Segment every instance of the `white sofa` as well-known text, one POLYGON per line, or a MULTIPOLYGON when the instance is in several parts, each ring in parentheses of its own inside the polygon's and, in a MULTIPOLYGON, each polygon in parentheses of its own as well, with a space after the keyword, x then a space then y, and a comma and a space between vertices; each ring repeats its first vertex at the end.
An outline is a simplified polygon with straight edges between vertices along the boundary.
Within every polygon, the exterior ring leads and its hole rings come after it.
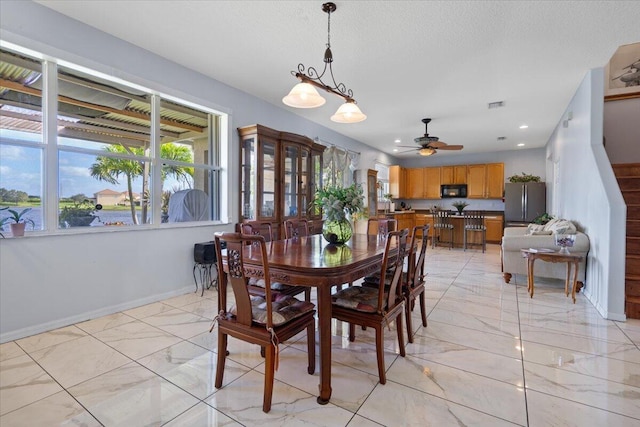
MULTIPOLYGON (((536 248, 546 248, 556 250, 560 249, 555 245, 554 234, 559 233, 576 233, 576 239, 573 247, 568 249, 571 253, 583 255, 584 259, 579 263, 578 280, 578 290, 582 287, 585 277, 587 255, 590 245, 588 235, 576 230, 575 225, 569 221, 560 219, 555 219, 543 226, 538 226, 531 224, 527 227, 505 227, 501 245, 502 270, 505 282, 509 283, 513 274, 527 275, 527 260, 521 255, 521 249, 536 248)), ((536 277, 552 278, 566 280, 566 263, 539 262, 535 262, 534 273, 536 277)))

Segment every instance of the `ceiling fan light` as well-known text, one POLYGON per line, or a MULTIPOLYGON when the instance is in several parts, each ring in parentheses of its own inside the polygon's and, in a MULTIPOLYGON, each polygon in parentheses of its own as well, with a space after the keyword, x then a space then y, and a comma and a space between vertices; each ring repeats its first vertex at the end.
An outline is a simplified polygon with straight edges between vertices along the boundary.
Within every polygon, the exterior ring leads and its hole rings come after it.
POLYGON ((417 152, 422 156, 429 156, 435 154, 436 150, 432 148, 424 147, 426 148, 422 148, 417 152))
POLYGON ((310 83, 297 83, 292 89, 287 96, 285 96, 282 100, 285 105, 296 108, 314 108, 322 106, 326 101, 310 83))
POLYGON ((363 121, 368 117, 361 112, 361 111, 354 101, 347 101, 346 103, 342 104, 333 116, 331 116, 331 120, 335 122, 342 123, 355 123, 363 121))

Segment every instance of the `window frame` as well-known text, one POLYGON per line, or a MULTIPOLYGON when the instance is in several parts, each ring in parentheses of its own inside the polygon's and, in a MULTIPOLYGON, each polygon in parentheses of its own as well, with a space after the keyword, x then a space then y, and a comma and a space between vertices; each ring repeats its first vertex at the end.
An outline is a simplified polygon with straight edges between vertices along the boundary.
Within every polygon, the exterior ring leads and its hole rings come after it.
POLYGON ((223 184, 228 181, 228 169, 222 166, 228 161, 231 140, 227 125, 231 119, 231 114, 211 105, 190 99, 183 94, 179 96, 172 95, 169 89, 160 90, 154 89, 150 83, 143 85, 122 79, 81 65, 56 58, 4 41, 0 41, 0 49, 32 58, 41 64, 43 84, 41 93, 42 101, 42 130, 40 142, 1 139, 0 144, 10 146, 22 146, 42 150, 41 184, 42 228, 27 235, 38 235, 92 233, 118 230, 123 231, 154 228, 175 228, 228 223, 228 192, 224 190, 223 184), (118 227, 84 227, 64 229, 58 227, 60 193, 59 192, 60 174, 59 153, 66 152, 95 155, 99 155, 96 149, 58 145, 58 77, 59 66, 76 71, 107 82, 111 82, 141 91, 150 96, 151 109, 150 152, 149 156, 137 156, 112 154, 108 156, 149 162, 151 170, 149 187, 151 202, 149 209, 151 223, 118 227), (160 107, 162 99, 203 112, 208 115, 208 155, 206 164, 180 162, 161 158, 160 143, 160 107), (161 223, 162 201, 162 168, 164 164, 184 166, 207 171, 208 177, 211 215, 210 220, 175 223, 161 223))

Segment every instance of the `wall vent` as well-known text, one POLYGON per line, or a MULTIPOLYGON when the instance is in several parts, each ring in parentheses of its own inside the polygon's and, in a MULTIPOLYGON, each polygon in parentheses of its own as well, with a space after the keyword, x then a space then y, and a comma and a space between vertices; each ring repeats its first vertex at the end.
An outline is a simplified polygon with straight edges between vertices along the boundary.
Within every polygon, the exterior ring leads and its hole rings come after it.
POLYGON ((497 108, 504 107, 505 104, 504 101, 497 101, 499 102, 494 102, 488 103, 488 108, 491 109, 497 108))
POLYGON ((499 136, 501 137, 497 137, 498 142, 499 141, 503 141, 507 139, 507 137, 503 136, 499 136))

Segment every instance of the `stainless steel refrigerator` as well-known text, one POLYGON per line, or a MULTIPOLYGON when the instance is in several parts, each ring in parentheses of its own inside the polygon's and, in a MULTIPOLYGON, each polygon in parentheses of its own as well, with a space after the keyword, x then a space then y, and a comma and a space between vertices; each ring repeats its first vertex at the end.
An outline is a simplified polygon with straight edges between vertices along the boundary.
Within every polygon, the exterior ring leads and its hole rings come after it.
POLYGON ((505 225, 510 226, 525 225, 532 222, 538 216, 546 212, 546 183, 529 182, 527 183, 505 183, 505 225))

